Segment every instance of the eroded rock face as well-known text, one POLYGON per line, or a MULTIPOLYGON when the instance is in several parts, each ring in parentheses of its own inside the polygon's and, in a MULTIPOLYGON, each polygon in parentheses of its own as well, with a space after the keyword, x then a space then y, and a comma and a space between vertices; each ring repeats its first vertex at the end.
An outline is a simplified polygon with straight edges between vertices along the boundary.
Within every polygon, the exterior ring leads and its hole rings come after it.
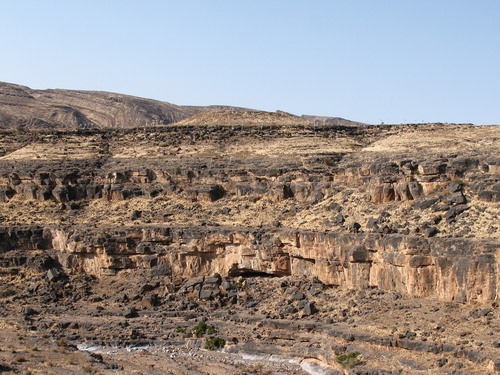
MULTIPOLYGON (((278 201, 291 198, 302 203, 316 202, 331 196, 338 190, 353 187, 366 192, 366 200, 376 204, 410 201, 417 201, 436 194, 450 184, 455 186, 451 196, 440 196, 441 200, 450 205, 467 203, 467 194, 474 194, 480 200, 487 202, 500 202, 500 190, 497 167, 500 163, 500 158, 488 154, 466 158, 455 155, 432 162, 427 159, 392 161, 369 160, 361 162, 347 162, 342 159, 342 154, 329 153, 318 156, 306 156, 300 160, 288 156, 280 159, 265 157, 236 159, 232 157, 216 159, 205 159, 189 155, 181 160, 177 158, 108 158, 101 157, 72 160, 17 160, 13 157, 5 157, 0 166, 0 202, 6 202, 15 197, 44 201, 51 200, 59 202, 100 199, 118 201, 140 196, 148 197, 185 190, 191 197, 212 201, 222 198, 227 193, 241 197, 256 194, 278 201)), ((230 129, 220 129, 214 134, 220 140, 231 137, 230 129)), ((109 134, 103 130, 104 141, 96 142, 95 148, 103 147, 109 134)), ((177 137, 177 129, 169 129, 168 134, 177 137)))
POLYGON ((276 275, 291 275, 310 279, 315 278, 326 284, 343 286, 354 289, 379 288, 383 290, 400 292, 410 296, 437 296, 443 299, 461 302, 484 302, 497 300, 499 296, 499 250, 494 243, 486 241, 470 241, 459 239, 428 239, 408 236, 371 234, 343 234, 319 232, 300 232, 288 230, 236 230, 232 228, 144 227, 140 228, 121 228, 105 230, 67 230, 46 228, 42 237, 39 229, 28 229, 2 232, 3 243, 10 248, 25 246, 44 248, 65 268, 74 272, 84 272, 101 277, 125 270, 147 270, 154 274, 179 279, 216 273, 224 276, 248 273, 276 275))
MULTIPOLYGON (((101 277, 123 271, 142 270, 175 278, 181 278, 219 274, 224 276, 251 273, 317 278, 327 284, 359 289, 373 287, 400 292, 412 296, 438 296, 446 300, 487 302, 498 300, 498 231, 499 159, 492 142, 485 136, 490 148, 435 154, 433 150, 388 153, 369 145, 383 142, 385 135, 368 128, 268 127, 259 129, 240 127, 174 127, 149 129, 149 133, 134 130, 116 131, 100 130, 6 134, 2 143, 6 153, 0 161, 0 221, 6 221, 0 246, 5 255, 16 249, 42 249, 55 258, 67 269, 101 277), (18 211, 19 205, 32 214, 18 211)), ((418 128, 402 127, 399 139, 418 128)), ((450 130, 437 127, 433 131, 448 134, 450 130)))

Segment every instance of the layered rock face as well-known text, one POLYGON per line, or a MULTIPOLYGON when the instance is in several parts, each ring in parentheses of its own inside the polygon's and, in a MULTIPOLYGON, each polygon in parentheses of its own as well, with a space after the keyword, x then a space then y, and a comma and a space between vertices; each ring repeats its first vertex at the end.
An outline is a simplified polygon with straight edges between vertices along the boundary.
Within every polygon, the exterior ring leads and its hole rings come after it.
POLYGON ((499 296, 498 246, 495 242, 437 238, 427 239, 412 236, 371 234, 348 234, 261 229, 255 230, 229 228, 149 227, 125 228, 111 230, 59 229, 52 228, 9 231, 4 230, 1 234, 4 248, 21 248, 32 247, 45 250, 65 268, 74 272, 82 272, 101 277, 112 275, 125 270, 149 271, 151 276, 162 276, 175 280, 218 273, 225 276, 256 275, 295 276, 318 280, 325 284, 357 289, 378 288, 384 290, 400 292, 410 296, 437 296, 443 299, 461 302, 484 302, 497 300, 499 296))
MULTIPOLYGON (((223 197, 225 192, 239 196, 257 194, 277 200, 292 198, 297 201, 310 203, 330 197, 340 189, 352 187, 368 193, 369 200, 377 204, 395 201, 418 201, 431 195, 435 198, 437 190, 442 189, 448 196, 443 200, 443 192, 432 205, 439 201, 450 206, 466 204, 465 190, 484 202, 500 202, 500 186, 498 182, 500 171, 500 159, 494 152, 471 156, 453 154, 435 159, 424 156, 397 155, 404 160, 377 156, 366 161, 366 154, 360 154, 358 161, 350 161, 359 155, 352 155, 352 145, 346 150, 321 150, 321 145, 314 145, 313 153, 303 153, 294 158, 292 149, 280 159, 273 155, 245 155, 239 160, 236 155, 218 153, 175 155, 166 147, 177 147, 184 142, 195 144, 197 139, 202 142, 213 137, 216 142, 231 142, 235 137, 234 128, 215 128, 202 130, 190 127, 186 128, 163 128, 164 134, 155 129, 149 144, 142 144, 141 147, 151 147, 150 154, 137 158, 131 158, 126 155, 113 156, 108 144, 117 141, 110 131, 89 131, 73 142, 87 142, 85 150, 69 150, 62 140, 65 133, 46 134, 38 142, 47 144, 49 156, 32 156, 37 150, 27 150, 23 155, 22 148, 3 157, 0 178, 0 200, 4 202, 16 195, 26 199, 65 201, 102 198, 109 200, 121 200, 136 196, 147 196, 175 191, 187 191, 196 198, 198 193, 213 201, 223 197), (64 150, 53 156, 59 146, 64 150)), ((259 134, 257 130, 242 130, 240 135, 269 142, 279 133, 279 127, 271 127, 259 134)), ((334 128, 343 136, 362 137, 370 131, 367 129, 334 128)), ((318 130, 294 133, 295 137, 314 135, 318 130)))
POLYGON ((388 127, 323 127, 299 125, 256 127, 212 127, 186 126, 128 131, 45 132, 3 133, 4 156, 0 159, 0 195, 4 262, 14 249, 40 249, 49 254, 69 270, 103 277, 129 270, 142 270, 173 279, 218 273, 224 276, 246 274, 290 275, 318 279, 327 284, 359 289, 375 287, 415 296, 433 296, 460 302, 484 302, 497 300, 499 296, 498 204, 500 193, 497 127, 448 126, 442 125, 388 127), (15 137, 17 144, 8 141, 15 137))

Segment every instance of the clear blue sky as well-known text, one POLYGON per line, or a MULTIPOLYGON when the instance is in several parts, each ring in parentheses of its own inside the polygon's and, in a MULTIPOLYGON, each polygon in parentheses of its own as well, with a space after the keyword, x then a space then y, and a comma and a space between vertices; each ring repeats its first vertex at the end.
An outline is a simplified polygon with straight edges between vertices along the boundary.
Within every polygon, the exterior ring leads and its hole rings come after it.
POLYGON ((500 0, 243 0, 156 1, 98 0, 0 0, 2 19, 0 26, 0 81, 22 84, 39 89, 58 88, 112 91, 182 104, 197 105, 224 104, 273 111, 278 109, 293 113, 335 116, 371 123, 431 122, 470 122, 478 124, 500 124, 500 0))

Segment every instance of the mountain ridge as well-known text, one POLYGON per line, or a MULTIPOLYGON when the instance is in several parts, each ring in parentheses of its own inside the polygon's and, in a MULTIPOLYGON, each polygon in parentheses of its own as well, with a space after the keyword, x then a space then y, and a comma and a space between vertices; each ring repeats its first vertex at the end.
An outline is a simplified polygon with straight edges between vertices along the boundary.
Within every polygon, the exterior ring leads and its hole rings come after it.
MULTIPOLYGON (((192 105, 179 105, 163 101, 107 91, 85 90, 52 89, 38 90, 26 86, 5 82, 0 82, 0 129, 28 128, 124 128, 157 125, 166 125, 187 120, 194 116, 209 112, 215 115, 200 117, 207 125, 240 125, 241 116, 227 117, 228 111, 234 114, 245 112, 260 113, 264 119, 265 124, 276 125, 282 124, 283 111, 270 112, 240 107, 221 105, 198 106, 192 105), (225 118, 222 124, 217 123, 221 117, 225 118)), ((290 114, 292 122, 303 123, 351 126, 366 125, 361 123, 335 117, 314 116, 308 115, 296 116, 290 114)), ((195 124, 199 120, 194 119, 195 124)))

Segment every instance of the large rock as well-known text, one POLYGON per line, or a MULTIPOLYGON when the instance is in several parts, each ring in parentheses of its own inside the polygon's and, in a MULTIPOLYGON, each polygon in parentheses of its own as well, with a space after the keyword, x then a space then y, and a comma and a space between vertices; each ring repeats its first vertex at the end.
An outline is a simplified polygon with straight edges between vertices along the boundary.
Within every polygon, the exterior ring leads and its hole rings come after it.
POLYGON ((204 186, 198 186, 188 189, 188 194, 193 197, 201 201, 215 201, 222 198, 224 196, 225 192, 224 188, 220 185, 208 185, 204 186))

